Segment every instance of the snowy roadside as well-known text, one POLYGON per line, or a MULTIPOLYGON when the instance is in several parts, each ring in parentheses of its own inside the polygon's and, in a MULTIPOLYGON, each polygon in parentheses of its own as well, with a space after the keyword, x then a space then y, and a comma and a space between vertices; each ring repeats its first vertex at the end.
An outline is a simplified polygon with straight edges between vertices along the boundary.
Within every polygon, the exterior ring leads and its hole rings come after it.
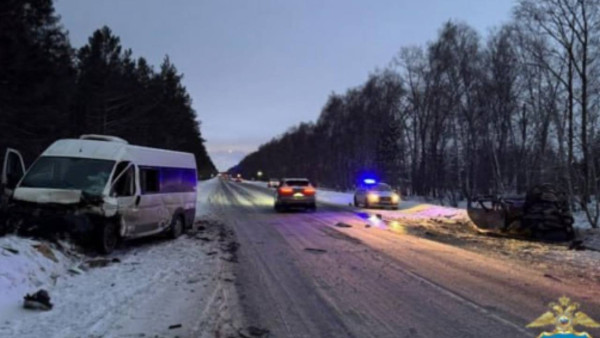
POLYGON ((66 255, 59 251, 51 248, 48 244, 38 241, 10 235, 0 238, 0 318, 5 318, 15 305, 21 303, 24 295, 41 287, 48 288, 56 284, 60 276, 66 275, 71 266, 75 266, 83 260, 79 257, 66 255))
POLYGON ((196 220, 203 218, 211 217, 210 203, 210 199, 213 195, 218 186, 219 182, 218 178, 213 178, 205 181, 200 181, 198 185, 197 192, 196 214, 195 215, 196 220))
MULTIPOLYGON (((574 215, 578 235, 578 239, 582 241, 581 245, 574 245, 570 243, 548 243, 508 238, 491 237, 481 233, 469 218, 466 208, 456 208, 436 205, 414 200, 405 200, 400 203, 400 210, 368 210, 369 214, 379 214, 385 222, 370 219, 370 223, 375 227, 381 228, 387 231, 410 234, 478 252, 487 255, 502 258, 508 258, 523 264, 545 270, 547 278, 576 278, 600 283, 600 271, 597 266, 600 259, 600 229, 591 229, 583 214, 579 213, 574 215)), ((318 190, 318 199, 322 202, 339 205, 350 205, 354 194, 324 190, 318 190)))
POLYGON ((224 333, 232 330, 234 314, 235 293, 229 265, 235 256, 232 234, 221 223, 205 218, 211 212, 207 203, 209 194, 216 188, 217 180, 200 182, 197 215, 202 218, 194 230, 174 241, 158 237, 128 242, 110 256, 98 259, 76 254, 65 254, 54 245, 12 236, 0 238, 0 337, 125 337, 153 336, 168 337, 213 337, 216 331, 224 333), (22 309, 22 297, 41 288, 48 289, 54 308, 46 313, 22 309), (40 244, 46 249, 40 250, 33 247, 40 244))

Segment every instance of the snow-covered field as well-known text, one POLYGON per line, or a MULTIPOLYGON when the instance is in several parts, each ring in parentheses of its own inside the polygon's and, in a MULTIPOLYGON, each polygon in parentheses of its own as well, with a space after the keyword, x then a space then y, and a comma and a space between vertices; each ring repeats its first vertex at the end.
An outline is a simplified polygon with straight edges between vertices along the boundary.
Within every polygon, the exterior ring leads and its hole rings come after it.
MULTIPOLYGON (((109 257, 96 259, 80 254, 65 254, 52 244, 12 236, 0 237, 0 337, 133 337, 148 336, 213 337, 215 330, 227 330, 216 326, 225 326, 231 316, 227 315, 232 286, 225 258, 231 254, 223 250, 223 230, 209 222, 202 222, 200 231, 183 236, 176 240, 156 238, 128 242, 109 257), (43 287, 49 292, 54 308, 48 312, 27 310, 22 307, 22 299, 25 293, 32 293, 43 287), (106 266, 92 267, 95 261, 106 266), (43 249, 36 249, 41 244, 43 249)), ((211 180, 199 184, 198 217, 209 213, 206 201, 218 182, 211 180)))

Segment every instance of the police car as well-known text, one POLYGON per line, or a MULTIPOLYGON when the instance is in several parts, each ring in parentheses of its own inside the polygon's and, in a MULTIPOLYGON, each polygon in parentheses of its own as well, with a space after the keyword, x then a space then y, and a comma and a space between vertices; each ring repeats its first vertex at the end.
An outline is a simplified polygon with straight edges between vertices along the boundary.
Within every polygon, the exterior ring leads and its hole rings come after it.
POLYGON ((390 208, 397 210, 401 199, 399 193, 393 190, 391 186, 387 184, 379 182, 373 179, 365 179, 359 185, 354 195, 354 207, 377 208, 390 208))

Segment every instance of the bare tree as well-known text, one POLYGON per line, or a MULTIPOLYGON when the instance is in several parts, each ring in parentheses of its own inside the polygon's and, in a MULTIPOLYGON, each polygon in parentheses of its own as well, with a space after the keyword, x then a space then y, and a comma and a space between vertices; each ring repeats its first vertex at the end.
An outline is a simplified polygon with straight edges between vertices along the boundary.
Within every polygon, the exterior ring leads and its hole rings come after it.
MULTIPOLYGON (((545 49, 539 51, 537 61, 554 75, 563 85, 567 93, 568 129, 568 162, 571 167, 578 166, 577 170, 571 170, 568 183, 571 191, 572 182, 577 181, 580 205, 585 211, 592 226, 597 226, 598 215, 591 214, 589 208, 590 196, 596 188, 595 169, 590 154, 590 132, 594 130, 590 125, 590 97, 598 94, 591 91, 591 82, 595 81, 594 74, 598 66, 598 35, 600 31, 600 0, 521 0, 515 10, 515 15, 520 24, 533 34, 541 34, 549 40, 545 49), (577 140, 579 141, 579 148, 576 154, 575 147, 577 140), (575 130, 579 126, 579 138, 577 139, 575 130), (579 124, 575 122, 577 116, 579 124)), ((596 214, 600 209, 596 207, 596 214)))

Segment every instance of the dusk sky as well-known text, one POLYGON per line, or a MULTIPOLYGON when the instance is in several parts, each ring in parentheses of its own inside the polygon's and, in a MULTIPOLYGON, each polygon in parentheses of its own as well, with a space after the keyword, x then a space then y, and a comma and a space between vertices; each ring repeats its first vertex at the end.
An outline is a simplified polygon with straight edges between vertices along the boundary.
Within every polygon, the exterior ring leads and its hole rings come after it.
POLYGON ((144 56, 156 69, 167 53, 180 72, 184 73, 184 83, 193 100, 193 106, 202 122, 201 129, 208 151, 220 171, 236 164, 243 156, 301 121, 314 121, 331 93, 345 91, 364 82, 371 71, 386 67, 402 46, 423 45, 434 39, 441 25, 449 19, 464 21, 474 27, 483 37, 491 29, 509 20, 514 0, 418 0, 374 1, 334 0, 210 0, 56 0, 55 5, 74 47, 81 47, 95 29, 107 24, 119 38, 124 48, 131 48, 135 57, 144 56))

